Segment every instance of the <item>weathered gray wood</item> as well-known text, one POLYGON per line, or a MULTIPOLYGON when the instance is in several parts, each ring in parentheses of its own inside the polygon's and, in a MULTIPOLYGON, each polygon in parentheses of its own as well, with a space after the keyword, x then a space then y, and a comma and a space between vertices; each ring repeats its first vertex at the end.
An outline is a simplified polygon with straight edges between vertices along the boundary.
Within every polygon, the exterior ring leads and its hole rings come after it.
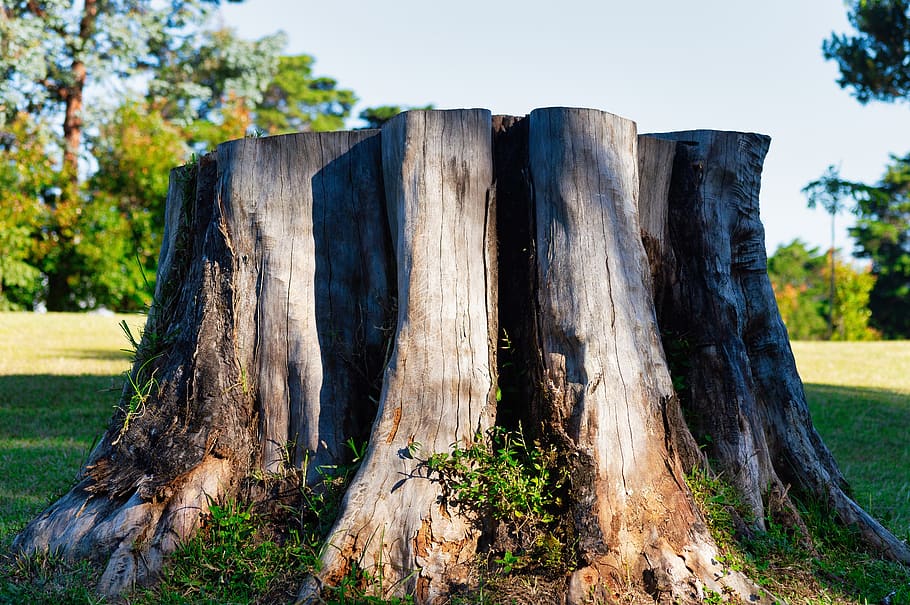
MULTIPOLYGON (((198 165, 173 172, 168 200, 167 221, 154 302, 132 376, 140 383, 154 378, 154 388, 127 424, 122 413, 92 455, 80 483, 17 537, 16 547, 27 551, 51 548, 67 556, 93 558, 106 566, 99 587, 112 595, 152 577, 179 540, 189 535, 213 499, 236 496, 241 480, 259 470, 271 472, 309 460, 309 479, 318 476, 317 466, 340 463, 347 438, 362 438, 375 409, 368 404, 385 360, 390 312, 391 246, 385 215, 377 131, 293 135, 263 139, 244 139, 222 145, 198 165)), ((127 388, 121 406, 126 408, 132 392, 127 388)))
POLYGON ((672 249, 669 239, 668 216, 668 199, 676 148, 676 142, 642 135, 638 139, 639 184, 638 211, 642 240, 648 257, 653 284, 652 290, 656 307, 660 308, 666 285, 661 280, 668 273, 662 269, 661 264, 673 264, 672 249))
POLYGON ((212 204, 217 167, 211 155, 195 166, 173 171, 168 196, 168 230, 164 239, 156 295, 132 373, 132 379, 144 385, 154 378, 148 397, 126 425, 125 413, 132 391, 126 386, 120 405, 122 409, 91 456, 76 485, 17 536, 13 547, 23 551, 53 550, 63 556, 93 560, 104 568, 98 589, 105 594, 117 594, 155 576, 165 556, 197 527, 199 515, 207 509, 209 500, 230 493, 246 471, 252 444, 252 402, 243 392, 229 388, 237 381, 230 322, 232 268, 220 231, 211 219, 216 214, 212 204))
MULTIPOLYGON (((447 593, 452 583, 464 583, 471 568, 478 532, 467 519, 439 504, 441 485, 420 475, 420 464, 410 452, 445 452, 455 443, 466 443, 491 426, 495 415, 496 331, 495 211, 491 191, 492 179, 491 116, 486 110, 408 112, 393 119, 382 131, 384 177, 398 264, 398 318, 395 341, 367 454, 343 501, 341 513, 329 535, 319 579, 334 584, 355 564, 363 567, 391 591, 415 593, 418 602, 430 602, 447 593)), ((318 584, 306 584, 300 598, 317 599, 318 584)))
POLYGON ((380 141, 377 131, 308 134, 240 140, 218 146, 221 204, 225 209, 224 226, 240 268, 235 282, 238 349, 249 380, 254 381, 260 432, 262 469, 273 473, 288 463, 299 465, 307 457, 309 480, 318 476, 318 467, 342 463, 348 436, 365 436, 363 429, 372 419, 371 386, 380 384, 391 312, 391 254, 382 187, 380 141))
MULTIPOLYGON (((101 589, 112 595, 153 576, 167 553, 194 530, 212 498, 235 497, 257 477, 305 463, 311 481, 320 466, 341 462, 346 439, 371 439, 327 543, 322 568, 301 590, 301 598, 317 601, 322 584, 337 584, 353 566, 360 566, 393 592, 413 594, 420 603, 443 601, 452 585, 468 584, 481 527, 442 500, 440 485, 426 475, 423 457, 469 441, 493 424, 523 427, 557 449, 571 476, 562 524, 579 565, 564 588, 569 604, 629 587, 681 603, 698 603, 707 587, 761 602, 747 581, 723 567, 682 479, 683 470, 706 463, 679 409, 662 346, 688 363, 682 395, 695 436, 711 435, 709 454, 749 502, 757 526, 769 511, 799 517, 786 496, 788 485, 820 498, 861 530, 867 541, 898 560, 910 561, 906 548, 844 495, 846 484, 811 425, 801 386, 769 285, 757 203, 761 163, 769 141, 760 135, 701 131, 638 138, 634 123, 596 110, 551 108, 523 117, 491 117, 485 110, 410 112, 392 120, 381 132, 305 134, 235 141, 172 175, 156 294, 132 378, 152 388, 134 413, 126 414, 131 391, 74 488, 25 529, 14 545, 24 551, 51 549, 104 564, 101 589), (510 338, 501 410, 496 407, 498 317, 510 338)), ((251 498, 267 498, 269 490, 250 489, 251 498)))
POLYGON ((650 286, 651 280, 638 219, 639 182, 636 128, 634 122, 600 111, 558 108, 532 111, 529 126, 529 165, 536 229, 538 349, 543 363, 543 388, 551 405, 548 429, 561 437, 571 465, 571 504, 579 553, 584 566, 573 574, 569 601, 582 602, 601 585, 621 586, 631 578, 652 590, 657 586, 682 601, 692 600, 692 586, 706 586, 721 593, 726 585, 748 599, 754 591, 738 574, 726 574, 717 562, 716 549, 705 529, 697 530, 697 512, 682 490, 682 468, 666 448, 669 437, 665 429, 664 408, 674 395, 657 328, 650 286))
POLYGON ((764 493, 769 486, 779 484, 773 470, 742 336, 744 328, 742 313, 750 294, 742 290, 735 272, 756 250, 755 240, 741 240, 740 220, 746 210, 757 203, 762 162, 770 141, 768 137, 753 134, 709 131, 696 131, 655 136, 686 142, 678 147, 679 163, 689 162, 693 169, 689 190, 684 193, 680 182, 671 194, 670 219, 677 278, 672 289, 671 313, 660 324, 686 343, 691 370, 686 380, 691 395, 687 397, 690 426, 699 442, 709 443, 707 454, 720 462, 722 470, 742 495, 757 526, 764 527, 764 493))
POLYGON ((669 216, 672 246, 678 267, 670 305, 662 312, 661 323, 689 340, 691 346, 690 369, 687 376, 690 427, 698 439, 709 435, 708 454, 731 479, 752 509, 755 524, 761 526, 768 510, 801 523, 786 494, 791 486, 810 498, 826 503, 847 523, 857 527, 869 543, 896 560, 910 562, 910 550, 846 496, 846 481, 812 424, 802 385, 767 274, 764 233, 759 214, 760 173, 770 140, 763 135, 702 130, 654 135, 682 142, 671 191, 669 216))

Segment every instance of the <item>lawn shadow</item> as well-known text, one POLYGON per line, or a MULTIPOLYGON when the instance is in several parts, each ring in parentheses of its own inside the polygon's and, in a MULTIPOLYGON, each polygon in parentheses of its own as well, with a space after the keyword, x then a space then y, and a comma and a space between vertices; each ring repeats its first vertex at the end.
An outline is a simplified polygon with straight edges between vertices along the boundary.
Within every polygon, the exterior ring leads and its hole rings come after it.
POLYGON ((63 357, 78 359, 87 359, 105 361, 122 361, 129 362, 132 357, 132 352, 125 350, 97 349, 60 349, 54 352, 63 357))
MULTIPOLYGON (((36 515, 54 498, 62 494, 71 486, 93 443, 106 429, 120 397, 120 389, 112 390, 112 376, 9 375, 0 377, 0 534, 11 532, 36 515)), ((10 536, 0 535, 0 543, 10 536)))
POLYGON ((910 394, 886 389, 862 387, 852 387, 809 383, 804 385, 814 425, 831 451, 853 489, 854 500, 878 518, 901 538, 910 538, 910 441, 907 436, 910 425, 910 394))

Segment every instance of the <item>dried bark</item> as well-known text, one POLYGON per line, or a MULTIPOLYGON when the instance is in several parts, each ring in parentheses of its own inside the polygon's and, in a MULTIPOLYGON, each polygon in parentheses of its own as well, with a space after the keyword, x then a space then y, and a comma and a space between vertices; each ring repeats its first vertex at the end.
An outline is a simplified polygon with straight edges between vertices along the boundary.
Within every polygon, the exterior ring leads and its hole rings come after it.
POLYGON ((766 514, 782 514, 786 521, 801 525, 788 494, 791 487, 801 496, 827 504, 847 524, 856 527, 870 545, 897 561, 910 562, 910 550, 857 505, 848 495, 849 489, 832 456, 814 428, 785 327, 779 314, 767 272, 764 232, 759 215, 760 170, 771 139, 758 134, 701 130, 653 135, 663 139, 679 141, 670 194, 668 218, 672 251, 664 257, 666 270, 661 279, 670 284, 668 300, 658 311, 660 325, 677 339, 686 341, 689 354, 685 397, 688 425, 724 475, 730 479, 752 511, 750 523, 763 529, 766 514))
POLYGON ((309 459, 311 479, 318 465, 340 463, 346 438, 363 434, 357 425, 372 413, 368 400, 385 358, 390 297, 390 245, 382 201, 379 139, 376 132, 289 135, 266 139, 244 139, 222 145, 197 165, 172 172, 155 299, 130 378, 148 394, 131 415, 126 413, 133 392, 126 386, 120 411, 83 470, 78 484, 17 536, 14 547, 24 551, 51 549, 72 557, 94 559, 106 568, 98 590, 114 595, 155 576, 164 557, 194 530, 210 502, 237 495, 241 481, 255 471, 268 472, 309 459))
POLYGON ((428 478, 414 452, 447 452, 453 443, 468 443, 493 424, 496 400, 496 298, 495 211, 492 190, 491 116, 485 109, 444 112, 410 112, 394 118, 382 131, 383 163, 389 213, 398 261, 398 321, 394 348, 386 373, 380 404, 366 457, 346 493, 338 520, 331 531, 318 579, 304 586, 300 599, 315 602, 321 583, 335 584, 356 565, 396 592, 414 594, 419 602, 436 602, 456 586, 467 585, 479 532, 468 520, 440 503, 441 486, 428 478))
POLYGON ((533 185, 530 202, 533 216, 534 297, 530 308, 538 363, 534 381, 542 386, 540 407, 546 431, 565 454, 570 472, 570 508, 581 567, 571 576, 569 602, 584 602, 593 591, 605 599, 631 579, 654 596, 690 602, 704 598, 706 588, 719 592, 730 589, 747 599, 760 599, 756 588, 718 563, 717 551, 689 496, 667 422, 668 410, 677 404, 663 355, 652 299, 650 271, 638 219, 639 182, 636 126, 633 122, 596 110, 550 109, 533 111, 528 118, 528 179, 533 185))
POLYGON ((633 588, 660 600, 695 604, 710 590, 731 590, 756 603, 765 598, 745 578, 724 568, 684 481, 684 471, 708 464, 699 443, 735 485, 751 509, 750 522, 759 529, 767 513, 796 515, 787 488, 826 502, 878 548, 897 560, 910 561, 907 548, 848 499, 845 481, 811 424, 798 375, 766 274, 763 235, 758 215, 758 189, 767 136, 706 131, 638 137, 634 122, 595 110, 551 108, 520 119, 477 110, 407 112, 377 131, 302 134, 227 142, 197 165, 173 171, 155 300, 131 376, 142 396, 125 389, 120 411, 72 490, 30 524, 14 543, 22 551, 52 549, 72 558, 91 558, 106 567, 99 590, 113 595, 154 577, 168 553, 195 529, 212 499, 238 497, 245 479, 297 466, 312 484, 323 467, 345 462, 344 443, 369 437, 366 455, 343 500, 318 573, 303 585, 299 599, 312 601, 356 566, 383 580, 383 589, 428 603, 442 602, 453 589, 470 588, 477 544, 495 542, 493 523, 478 523, 448 501, 420 459, 470 441, 495 424, 524 428, 557 449, 570 477, 562 520, 578 567, 562 590, 571 604, 633 588), (677 398, 668 366, 683 357, 673 376, 684 383, 677 398), (497 352, 500 334, 510 345, 497 352))

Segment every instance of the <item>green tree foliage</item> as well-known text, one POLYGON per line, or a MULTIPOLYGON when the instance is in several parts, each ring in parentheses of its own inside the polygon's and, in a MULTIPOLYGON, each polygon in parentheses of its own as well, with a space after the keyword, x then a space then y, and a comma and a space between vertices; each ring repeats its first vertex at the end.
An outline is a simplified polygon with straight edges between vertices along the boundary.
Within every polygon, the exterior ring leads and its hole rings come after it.
POLYGON ((206 31, 202 26, 207 15, 221 0, 84 0, 20 1, 0 3, 0 138, 19 142, 13 119, 22 114, 37 123, 62 125, 61 136, 44 136, 37 163, 20 144, 5 146, 4 153, 16 156, 5 165, 46 166, 53 184, 37 189, 4 187, 2 215, 15 223, 3 229, 3 306, 30 307, 42 299, 51 310, 84 309, 102 305, 122 310, 141 308, 149 301, 147 278, 155 273, 169 169, 187 159, 187 141, 204 148, 226 139, 243 136, 251 123, 249 108, 257 102, 274 74, 283 36, 275 35, 253 42, 240 41, 230 30, 206 31), (92 85, 98 94, 123 90, 123 79, 143 73, 153 74, 147 103, 125 100, 119 108, 107 102, 84 103, 84 93, 92 85), (39 209, 32 215, 13 209, 12 190, 20 193, 18 208, 26 197, 39 209), (17 288, 25 290, 12 301, 17 288))
MULTIPOLYGON (((871 323, 888 338, 910 338, 910 197, 910 153, 904 157, 893 156, 880 182, 874 185, 845 181, 835 173, 827 174, 816 182, 838 196, 849 195, 855 203, 853 210, 857 218, 856 226, 849 231, 856 240, 855 255, 872 260, 872 270, 877 279, 870 295, 871 323)), ((855 29, 855 34, 833 34, 822 46, 826 58, 837 62, 840 70, 839 85, 851 89, 861 103, 876 100, 892 102, 910 101, 910 0, 851 0, 848 4, 848 19, 855 29)))
POLYGON ((807 248, 805 243, 797 239, 784 246, 780 246, 768 260, 768 270, 781 315, 791 338, 797 340, 823 339, 827 329, 826 313, 827 305, 824 295, 825 284, 818 281, 825 263, 825 256, 819 253, 817 248, 807 248))
POLYGON ((829 315, 831 308, 829 287, 831 271, 830 253, 819 252, 818 248, 810 248, 803 242, 797 239, 787 245, 779 246, 768 262, 768 270, 781 316, 788 329, 791 338, 797 340, 816 340, 830 338, 836 340, 867 340, 877 338, 877 332, 868 326, 871 315, 869 307, 870 295, 876 278, 867 270, 859 270, 835 258, 835 294, 833 310, 830 320, 833 330, 829 330, 829 315))
POLYGON ((79 295, 94 297, 96 304, 123 310, 140 309, 149 304, 164 225, 164 211, 170 168, 188 155, 185 132, 164 118, 160 110, 137 100, 127 100, 102 127, 99 136, 93 140, 92 153, 97 158, 98 168, 88 182, 89 200, 86 205, 85 233, 78 248, 91 282, 92 289, 79 295))
POLYGON ((910 100, 910 0, 853 0, 848 3, 848 20, 857 31, 856 35, 834 34, 822 44, 825 58, 837 62, 841 75, 838 84, 843 88, 851 87, 856 98, 864 104, 871 100, 893 101, 910 100))
POLYGON ((276 76, 279 63, 279 55, 286 42, 284 34, 278 33, 254 41, 242 40, 232 29, 223 28, 213 31, 200 31, 197 35, 184 39, 180 46, 173 49, 163 58, 149 87, 148 98, 164 118, 184 128, 191 144, 201 149, 211 148, 222 140, 244 136, 251 123, 250 115, 252 108, 262 101, 267 87, 276 76))
MULTIPOLYGON (((871 340, 879 338, 881 334, 870 326, 871 313, 870 306, 870 295, 876 282, 876 276, 869 270, 858 270, 843 262, 835 259, 835 301, 831 339, 840 341, 871 340)), ((824 274, 830 272, 830 268, 826 264, 824 274)))
POLYGON ((856 205, 857 223, 849 232, 856 240, 856 256, 872 260, 873 272, 878 278, 871 293, 870 306, 872 313, 872 324, 888 338, 910 338, 910 154, 902 158, 892 157, 892 163, 879 183, 873 186, 857 183, 847 183, 852 189, 856 205))
POLYGON ((58 174, 44 150, 50 143, 49 130, 24 112, 11 118, 0 131, 0 310, 32 309, 42 289, 41 274, 35 262, 40 243, 37 237, 47 208, 43 198, 51 197, 58 187, 58 174))
POLYGON ((358 116, 365 124, 364 128, 369 129, 376 129, 380 128, 388 121, 395 116, 404 111, 413 109, 422 110, 429 110, 435 107, 431 104, 429 105, 416 107, 406 107, 395 105, 385 105, 374 107, 364 109, 358 116))
POLYGON ((298 131, 328 131, 342 129, 357 99, 353 91, 339 88, 335 79, 323 76, 317 77, 312 75, 314 58, 308 55, 280 56, 275 75, 255 108, 255 122, 257 127, 270 134, 277 134, 298 131))
MULTIPOLYGON (((835 249, 835 225, 836 217, 844 208, 844 202, 849 196, 849 191, 844 188, 837 169, 833 166, 829 166, 825 174, 819 179, 808 184, 802 191, 807 195, 809 208, 814 208, 819 205, 831 216, 831 249, 835 249)), ((829 275, 829 306, 834 304, 836 298, 835 269, 835 255, 831 254, 830 258, 829 275)), ((829 336, 833 336, 834 330, 833 319, 834 315, 833 310, 829 308, 829 336)))
POLYGON ((14 0, 4 2, 0 9, 0 101, 6 113, 24 111, 34 114, 49 114, 62 121, 63 141, 63 169, 71 181, 77 181, 77 163, 88 118, 84 96, 87 86, 108 84, 112 79, 132 76, 160 65, 173 51, 173 44, 181 44, 191 25, 202 23, 210 7, 219 5, 220 0, 173 0, 166 2, 151 0, 14 0))

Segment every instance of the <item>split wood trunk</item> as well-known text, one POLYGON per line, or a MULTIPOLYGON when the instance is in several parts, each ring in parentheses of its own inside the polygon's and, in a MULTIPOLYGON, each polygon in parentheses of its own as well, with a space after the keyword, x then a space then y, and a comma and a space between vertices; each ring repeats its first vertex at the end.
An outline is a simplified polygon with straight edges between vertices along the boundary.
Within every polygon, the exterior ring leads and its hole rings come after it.
POLYGON ((432 604, 473 586, 479 550, 496 548, 495 524, 473 518, 447 500, 425 457, 469 444, 495 425, 524 428, 555 448, 569 473, 561 521, 576 569, 564 582, 560 598, 576 604, 631 588, 656 598, 698 603, 711 590, 757 601, 767 599, 748 579, 724 567, 683 479, 686 472, 708 464, 700 443, 748 504, 756 530, 769 511, 800 523, 787 489, 827 503, 885 554, 910 563, 908 549, 849 499, 845 481, 814 429, 768 279, 758 201, 761 166, 770 141, 762 135, 707 131, 638 136, 634 122, 598 110, 549 108, 520 117, 491 116, 486 110, 412 111, 393 118, 381 131, 311 133, 229 142, 193 166, 173 171, 155 300, 141 345, 118 413, 72 490, 30 524, 14 543, 22 551, 50 549, 103 564, 100 591, 114 595, 154 578, 167 554, 195 530, 211 501, 236 497, 253 476, 278 475, 295 466, 314 484, 322 469, 345 462, 345 443, 368 439, 367 450, 328 535, 321 570, 303 584, 299 600, 312 602, 356 567, 383 579, 382 588, 432 604))

